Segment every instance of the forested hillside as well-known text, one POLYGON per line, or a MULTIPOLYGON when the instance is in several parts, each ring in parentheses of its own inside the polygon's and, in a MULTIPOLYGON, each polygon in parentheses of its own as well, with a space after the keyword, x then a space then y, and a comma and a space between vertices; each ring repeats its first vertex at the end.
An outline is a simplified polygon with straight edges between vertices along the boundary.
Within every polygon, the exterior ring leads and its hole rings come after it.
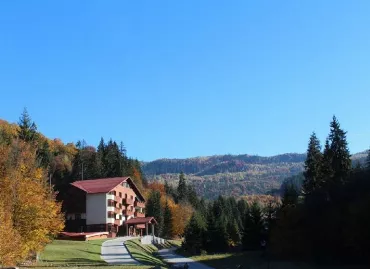
POLYGON ((50 139, 45 137, 37 130, 37 126, 25 110, 21 116, 18 124, 12 124, 0 119, 0 142, 8 144, 17 139, 22 138, 29 143, 34 144, 37 164, 46 171, 49 182, 57 193, 57 199, 62 201, 70 183, 82 179, 91 179, 120 176, 131 176, 138 187, 143 190, 143 183, 144 179, 142 175, 140 161, 129 158, 126 154, 126 150, 122 142, 118 143, 111 139, 107 142, 102 138, 98 146, 96 147, 89 145, 83 140, 76 143, 69 143, 65 144, 59 139, 50 139))
MULTIPOLYGON (((198 193, 207 198, 215 198, 219 195, 229 195, 238 196, 254 194, 264 194, 271 191, 280 189, 282 183, 285 178, 291 177, 303 172, 306 154, 289 153, 270 157, 265 157, 249 155, 222 155, 184 159, 161 159, 150 162, 142 162, 142 168, 144 173, 149 181, 169 182, 176 185, 180 172, 184 172, 188 180, 191 181, 198 193)), ((354 165, 358 162, 363 163, 366 157, 366 151, 352 155, 354 165)))

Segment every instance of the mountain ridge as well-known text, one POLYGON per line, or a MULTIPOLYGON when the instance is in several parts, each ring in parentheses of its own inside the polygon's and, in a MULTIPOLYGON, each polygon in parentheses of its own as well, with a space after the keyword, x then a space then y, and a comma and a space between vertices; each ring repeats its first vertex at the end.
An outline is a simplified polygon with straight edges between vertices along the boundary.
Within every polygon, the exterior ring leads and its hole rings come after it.
MULTIPOLYGON (((264 156, 245 154, 232 155, 231 154, 193 157, 191 158, 163 158, 155 160, 151 162, 142 162, 142 168, 144 173, 149 181, 157 181, 162 182, 166 181, 171 184, 176 184, 180 172, 184 172, 187 178, 194 186, 200 195, 203 195, 208 198, 214 198, 220 195, 235 195, 264 194, 274 189, 279 189, 284 179, 298 174, 303 172, 304 168, 305 153, 284 153, 272 156, 264 156)), ((367 155, 367 151, 363 151, 352 155, 353 164, 358 162, 363 163, 367 155)))

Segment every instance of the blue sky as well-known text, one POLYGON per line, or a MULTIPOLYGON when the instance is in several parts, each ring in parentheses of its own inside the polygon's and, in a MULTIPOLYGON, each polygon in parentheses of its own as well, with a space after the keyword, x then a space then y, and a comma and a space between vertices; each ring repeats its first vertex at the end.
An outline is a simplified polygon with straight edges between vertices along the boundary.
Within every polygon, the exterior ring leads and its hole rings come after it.
POLYGON ((367 149, 370 144, 370 1, 364 1, 156 1, 0 1, 0 118, 14 123, 26 106, 41 132, 51 138, 61 138, 65 143, 85 139, 88 144, 96 145, 101 137, 124 141, 129 155, 142 160, 222 154, 246 154, 271 155, 288 152, 305 152, 310 132, 316 131, 322 142, 328 134, 331 117, 335 114, 348 134, 349 147, 352 153, 367 149))

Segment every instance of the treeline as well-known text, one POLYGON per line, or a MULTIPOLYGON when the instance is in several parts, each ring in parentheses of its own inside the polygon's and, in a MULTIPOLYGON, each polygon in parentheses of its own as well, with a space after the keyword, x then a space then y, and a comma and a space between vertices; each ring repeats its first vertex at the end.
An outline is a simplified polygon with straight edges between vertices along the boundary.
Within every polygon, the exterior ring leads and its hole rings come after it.
POLYGON ((244 198, 237 201, 234 197, 224 197, 220 196, 217 200, 209 202, 206 206, 201 207, 196 210, 192 216, 185 230, 182 249, 190 254, 195 255, 205 253, 211 253, 224 252, 234 250, 259 250, 262 242, 267 242, 270 229, 274 223, 276 211, 279 205, 279 200, 270 199, 267 203, 263 204, 256 200, 249 204, 244 198))
POLYGON ((184 238, 183 249, 193 254, 199 254, 203 252, 225 252, 233 249, 258 250, 265 245, 270 257, 333 263, 362 263, 369 262, 370 252, 367 246, 370 239, 370 150, 364 167, 359 164, 352 166, 346 136, 337 119, 334 116, 330 126, 330 131, 323 150, 318 139, 314 133, 310 137, 305 164, 305 170, 303 174, 287 179, 282 186, 283 192, 281 203, 270 201, 262 205, 256 202, 247 203, 243 200, 236 201, 233 197, 229 198, 219 197, 217 200, 195 210, 184 232, 184 238))
POLYGON ((64 198, 71 183, 77 180, 124 176, 130 176, 133 180, 141 191, 146 183, 142 172, 140 162, 127 156, 125 147, 122 142, 118 143, 110 139, 106 143, 102 137, 98 146, 94 147, 86 144, 84 140, 79 141, 75 144, 72 143, 64 144, 58 139, 50 140, 37 131, 37 125, 33 122, 26 109, 25 109, 20 118, 18 124, 9 124, 5 122, 1 122, 0 136, 4 143, 9 143, 19 137, 28 144, 33 145, 36 151, 36 160, 39 166, 47 171, 49 182, 58 194, 57 199, 62 201, 64 198))
POLYGON ((289 153, 270 157, 265 157, 245 154, 243 155, 220 155, 207 157, 203 157, 184 159, 161 159, 150 162, 143 163, 143 171, 148 175, 173 174, 178 174, 182 172, 186 174, 193 174, 198 176, 209 175, 220 173, 242 172, 250 169, 249 165, 266 165, 286 163, 302 163, 305 158, 304 154, 289 153))
POLYGON ((185 227, 189 220, 194 210, 205 207, 205 199, 199 199, 193 186, 187 183, 184 175, 182 172, 179 177, 179 184, 175 187, 166 183, 165 184, 157 183, 152 183, 148 185, 149 192, 147 195, 148 197, 146 205, 146 215, 155 217, 158 223, 155 228, 155 235, 169 239, 170 238, 182 237, 184 233, 185 227))
POLYGON ((364 166, 358 165, 352 167, 345 131, 341 128, 337 119, 334 116, 330 126, 330 132, 322 150, 320 142, 314 132, 310 137, 305 164, 304 180, 302 188, 297 190, 296 186, 290 185, 286 186, 283 203, 277 214, 276 224, 272 230, 270 241, 270 250, 272 254, 282 258, 305 259, 331 263, 336 262, 341 263, 346 262, 350 263, 369 262, 370 252, 367 246, 370 239, 370 151, 364 166))

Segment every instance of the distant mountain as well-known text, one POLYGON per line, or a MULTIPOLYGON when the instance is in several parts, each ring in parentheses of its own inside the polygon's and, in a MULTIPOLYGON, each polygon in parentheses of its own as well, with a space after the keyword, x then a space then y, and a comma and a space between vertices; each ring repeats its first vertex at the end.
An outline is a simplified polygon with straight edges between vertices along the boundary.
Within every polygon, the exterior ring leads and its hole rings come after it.
MULTIPOLYGON (((290 153, 268 157, 264 157, 253 155, 221 155, 183 159, 160 159, 150 162, 142 162, 142 168, 144 173, 149 181, 166 181, 170 183, 176 184, 181 171, 185 173, 187 178, 195 187, 199 194, 207 198, 214 198, 220 195, 229 195, 238 196, 252 194, 264 194, 274 189, 279 189, 284 179, 298 174, 303 172, 304 166, 305 154, 290 153)), ((352 155, 353 163, 364 162, 368 153, 366 151, 352 155)))

